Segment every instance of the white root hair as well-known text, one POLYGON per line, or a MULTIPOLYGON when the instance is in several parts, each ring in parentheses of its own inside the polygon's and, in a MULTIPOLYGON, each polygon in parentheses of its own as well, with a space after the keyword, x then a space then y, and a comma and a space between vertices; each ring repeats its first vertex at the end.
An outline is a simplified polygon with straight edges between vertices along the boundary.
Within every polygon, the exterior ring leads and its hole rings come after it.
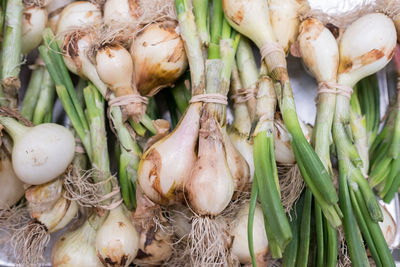
POLYGON ((44 251, 50 240, 50 235, 47 230, 45 226, 39 222, 35 220, 31 220, 25 225, 14 231, 11 238, 11 245, 14 251, 14 254, 16 258, 16 262, 18 266, 25 266, 34 267, 42 265, 44 251))
POLYGON ((232 240, 227 231, 227 222, 224 218, 218 217, 212 218, 205 216, 194 215, 192 218, 192 228, 188 236, 187 246, 186 250, 190 252, 190 265, 195 267, 206 266, 236 266, 230 252, 229 248, 232 240))
POLYGON ((103 206, 104 201, 108 199, 112 199, 117 196, 120 189, 119 188, 116 177, 112 175, 105 179, 98 183, 94 183, 92 177, 95 176, 99 177, 106 175, 95 169, 88 170, 84 171, 80 169, 75 168, 71 168, 71 170, 65 175, 64 180, 64 186, 65 190, 64 197, 69 200, 77 202, 80 206, 85 207, 92 207, 107 208, 103 206), (111 182, 113 187, 111 193, 104 195, 104 185, 111 182))
POLYGON ((293 206, 300 196, 305 186, 305 184, 303 180, 299 169, 297 164, 278 164, 277 168, 278 170, 279 181, 281 196, 282 203, 286 213, 290 216, 290 212, 293 206))

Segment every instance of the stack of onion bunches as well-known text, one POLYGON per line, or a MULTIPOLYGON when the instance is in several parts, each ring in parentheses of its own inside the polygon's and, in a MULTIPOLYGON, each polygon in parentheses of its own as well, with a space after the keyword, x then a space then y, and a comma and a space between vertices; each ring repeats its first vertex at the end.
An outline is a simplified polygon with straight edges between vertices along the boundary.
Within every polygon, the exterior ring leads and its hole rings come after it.
POLYGON ((0 236, 12 253, 0 253, 18 266, 58 266, 283 266, 287 267, 326 266, 395 266, 390 250, 393 246, 397 227, 395 221, 382 202, 390 203, 400 189, 400 90, 399 5, 394 1, 379 1, 375 13, 363 12, 337 27, 301 0, 135 0, 76 1, 70 0, 2 0, 0 7, 1 60, 0 69, 0 236), (317 109, 314 125, 307 125, 298 117, 287 66, 289 53, 299 58, 318 86, 317 97, 307 101, 317 109), (394 61, 398 88, 384 116, 380 113, 378 72, 394 61))

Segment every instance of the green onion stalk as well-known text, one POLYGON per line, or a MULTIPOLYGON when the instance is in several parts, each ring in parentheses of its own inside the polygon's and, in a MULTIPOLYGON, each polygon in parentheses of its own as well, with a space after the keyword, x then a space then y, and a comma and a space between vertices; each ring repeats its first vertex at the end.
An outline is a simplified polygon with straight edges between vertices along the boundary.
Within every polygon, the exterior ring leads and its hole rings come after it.
POLYGON ((358 93, 360 89, 356 85, 353 90, 353 94, 351 95, 350 102, 350 123, 351 131, 353 135, 353 141, 359 155, 362 161, 362 166, 360 168, 364 176, 367 176, 368 171, 369 167, 368 142, 367 130, 366 125, 366 117, 362 115, 362 113, 359 99, 358 98, 358 93))
POLYGON ((190 77, 189 73, 186 73, 179 79, 177 83, 174 87, 170 89, 172 94, 178 110, 181 115, 183 115, 189 105, 190 98, 191 98, 190 77))
MULTIPOLYGON (((396 99, 389 109, 389 115, 381 132, 376 139, 371 149, 371 168, 369 178, 369 182, 371 186, 376 188, 381 198, 388 203, 393 199, 400 186, 400 157, 398 156, 399 152, 400 136, 400 113, 399 104, 400 102, 399 91, 397 91, 396 99)), ((394 60, 398 77, 400 77, 400 50, 397 45, 394 60)), ((400 82, 399 81, 396 88, 400 88, 400 82)))
POLYGON ((380 122, 380 96, 378 80, 377 74, 373 74, 365 78, 358 82, 353 93, 357 93, 357 97, 360 105, 361 113, 365 117, 366 121, 366 128, 368 140, 368 147, 371 147, 378 133, 380 122))
MULTIPOLYGON (((330 158, 330 150, 332 125, 335 108, 336 96, 337 71, 339 64, 339 51, 335 38, 329 30, 318 20, 314 18, 308 18, 301 23, 300 28, 300 32, 298 37, 299 51, 303 61, 310 71, 312 72, 318 83, 317 112, 312 139, 312 143, 315 150, 333 180, 335 179, 332 169, 332 164, 330 158)), ((314 204, 315 226, 317 249, 317 257, 316 266, 336 266, 337 258, 337 236, 336 231, 328 222, 322 214, 322 210, 317 201, 314 204)), ((305 206, 309 206, 306 201, 305 206)))
MULTIPOLYGON (((88 122, 85 116, 76 91, 75 90, 59 49, 56 43, 51 40, 55 39, 50 30, 45 30, 44 35, 45 45, 41 45, 39 48, 40 53, 53 80, 56 86, 56 92, 73 126, 82 143, 91 162, 93 162, 92 147, 93 146, 90 135, 90 131, 88 122)), ((141 152, 140 148, 132 138, 130 134, 129 130, 122 120, 122 113, 119 107, 111 107, 111 114, 116 132, 119 137, 121 148, 120 170, 121 192, 122 196, 127 207, 131 210, 135 205, 135 201, 134 190, 132 182, 136 181, 136 176, 137 165, 141 152)))
POLYGON ((274 258, 282 258, 282 253, 292 237, 289 221, 285 214, 281 200, 278 175, 275 158, 274 147, 274 116, 277 102, 272 80, 264 74, 259 81, 257 101, 256 115, 258 122, 253 135, 254 144, 253 147, 255 174, 255 179, 252 185, 257 184, 259 198, 264 215, 266 229, 272 256, 274 258))
POLYGON ((268 68, 269 74, 273 81, 280 109, 282 113, 285 125, 292 138, 292 148, 294 153, 303 178, 315 197, 329 223, 335 228, 341 224, 341 212, 338 205, 338 197, 330 176, 323 164, 305 137, 300 126, 298 119, 286 65, 285 53, 277 42, 270 23, 268 2, 260 0, 255 0, 248 2, 245 6, 236 1, 230 0, 224 0, 223 4, 225 15, 232 27, 255 42, 261 51, 262 56, 268 68))
POLYGON ((283 255, 282 264, 283 267, 295 267, 297 263, 297 260, 302 261, 300 257, 304 257, 307 255, 299 255, 299 248, 302 244, 300 243, 300 239, 302 216, 304 204, 304 198, 305 194, 302 194, 296 203, 290 211, 290 215, 292 219, 290 223, 291 229, 293 235, 292 239, 285 250, 283 255))
POLYGON ((34 70, 32 71, 29 83, 22 103, 21 108, 21 114, 27 119, 31 121, 32 121, 34 112, 39 98, 42 81, 44 74, 45 70, 44 66, 36 65, 34 70))
POLYGON ((350 117, 351 111, 350 97, 351 89, 361 79, 376 72, 382 68, 390 61, 392 52, 396 44, 396 32, 392 21, 383 14, 376 13, 363 16, 351 24, 345 31, 339 44, 340 60, 338 75, 338 83, 344 87, 346 94, 337 94, 332 134, 337 153, 339 168, 339 185, 340 205, 344 214, 343 225, 349 251, 353 266, 369 266, 362 238, 363 237, 377 266, 394 266, 394 262, 378 224, 383 218, 382 212, 375 196, 362 172, 363 162, 353 141, 354 134, 352 130, 350 117), (369 52, 375 50, 383 52, 384 57, 372 57, 369 52), (360 65, 355 64, 360 57, 370 57, 370 60, 365 61, 360 65), (370 37, 374 40, 379 36, 379 42, 368 41, 370 37))
POLYGON ((0 97, 1 99, 0 104, 9 106, 14 108, 17 107, 17 103, 16 99, 17 91, 21 86, 19 78, 21 59, 22 18, 23 8, 22 0, 11 0, 7 2, 4 20, 4 27, 1 56, 1 73, 0 71, 1 79, 0 97))
MULTIPOLYGON (((209 46, 210 42, 210 38, 209 27, 207 18, 208 12, 208 1, 202 0, 194 0, 192 1, 193 7, 193 11, 195 18, 197 29, 199 36, 203 49, 204 50, 209 46)), ((218 27, 217 25, 213 26, 213 27, 217 26, 218 27)))
POLYGON ((246 37, 242 37, 237 50, 236 56, 237 66, 242 84, 243 88, 240 93, 247 99, 246 103, 248 111, 252 124, 255 124, 254 119, 255 120, 256 105, 257 101, 256 98, 257 82, 259 77, 259 73, 253 53, 252 48, 250 42, 246 37))
POLYGON ((23 101, 21 107, 21 114, 27 119, 31 121, 36 125, 52 121, 52 115, 55 96, 55 86, 53 81, 50 75, 45 66, 36 66, 32 73, 30 81, 23 101))

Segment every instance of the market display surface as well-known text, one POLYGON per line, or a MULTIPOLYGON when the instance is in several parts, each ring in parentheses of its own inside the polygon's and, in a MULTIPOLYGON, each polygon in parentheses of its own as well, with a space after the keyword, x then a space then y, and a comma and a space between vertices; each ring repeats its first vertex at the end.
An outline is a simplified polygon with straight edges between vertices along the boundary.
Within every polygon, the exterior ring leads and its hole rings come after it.
POLYGON ((400 245, 398 192, 400 188, 400 3, 396 0, 361 1, 339 1, 333 6, 321 8, 319 0, 114 0, 83 1, 63 0, 0 0, 0 266, 52 266, 56 267, 141 266, 269 266, 300 267, 397 266, 396 247, 400 245))

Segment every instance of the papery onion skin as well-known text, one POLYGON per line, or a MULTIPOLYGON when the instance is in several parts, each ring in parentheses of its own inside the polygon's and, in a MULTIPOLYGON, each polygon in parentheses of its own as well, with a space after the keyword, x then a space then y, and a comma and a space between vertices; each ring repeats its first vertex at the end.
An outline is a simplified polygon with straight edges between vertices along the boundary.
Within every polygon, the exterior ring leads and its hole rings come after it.
POLYGON ((181 76, 186 69, 188 64, 183 42, 176 30, 177 24, 172 21, 165 21, 163 22, 151 24, 138 33, 132 45, 130 50, 134 64, 134 82, 139 92, 144 96, 152 96, 157 93, 160 89, 171 85, 175 82, 177 78, 181 76))
POLYGON ((102 21, 102 16, 101 11, 98 6, 89 2, 85 1, 77 1, 70 4, 64 8, 60 16, 57 27, 57 34, 65 33, 70 30, 75 29, 82 27, 88 27, 92 26, 95 27, 99 25, 102 21))
POLYGON ((75 139, 71 132, 64 127, 53 123, 47 123, 38 125, 29 129, 20 139, 15 141, 13 148, 12 155, 13 168, 19 179, 28 184, 36 185, 48 182, 63 174, 73 159, 75 150, 75 139))
POLYGON ((183 186, 185 182, 189 177, 196 159, 195 151, 198 137, 201 103, 194 103, 189 106, 183 118, 175 129, 168 135, 153 145, 143 154, 139 165, 138 174, 138 182, 148 198, 156 203, 164 205, 169 205, 182 201, 182 197, 183 186))
POLYGON ((79 266, 92 267, 101 267, 105 266, 101 263, 96 254, 95 243, 96 231, 87 220, 82 226, 75 230, 71 232, 64 233, 57 241, 54 245, 52 249, 51 258, 51 262, 53 267, 75 267, 79 266))
MULTIPOLYGON (((241 208, 231 224, 231 228, 230 233, 233 237, 233 241, 231 249, 232 253, 238 258, 241 264, 251 264, 251 257, 248 246, 248 238, 247 231, 248 223, 249 203, 245 203, 241 208)), ((264 222, 263 214, 261 208, 257 204, 255 211, 254 217, 253 232, 253 237, 254 251, 257 258, 261 255, 265 255, 269 249, 268 245, 268 241, 265 229, 264 222)))
POLYGON ((101 262, 106 266, 128 266, 133 260, 136 257, 139 245, 139 235, 135 228, 124 213, 123 208, 120 206, 112 210, 111 210, 107 218, 99 229, 96 236, 96 248, 97 254, 101 262))
POLYGON ((379 222, 379 225, 382 231, 384 237, 389 248, 391 247, 395 239, 397 230, 397 226, 396 223, 391 215, 388 211, 385 206, 381 206, 382 211, 383 215, 383 222, 379 222))
POLYGON ((163 216, 161 208, 159 205, 152 202, 144 195, 140 185, 136 189, 137 208, 134 213, 133 220, 139 233, 139 250, 135 259, 134 258, 134 263, 139 266, 156 265, 160 265, 171 257, 172 253, 172 232, 164 230, 169 228, 168 223, 163 216))
POLYGON ((45 226, 46 226, 48 232, 51 233, 55 231, 59 228, 58 225, 63 219, 67 213, 69 208, 71 204, 71 201, 64 198, 65 197, 60 197, 53 207, 50 209, 46 211, 42 212, 31 212, 31 216, 34 220, 35 219, 45 226))
POLYGON ((52 230, 52 232, 55 232, 60 230, 66 227, 77 215, 79 210, 79 206, 76 201, 70 201, 70 204, 64 216, 61 220, 52 230))
POLYGON ((339 48, 340 54, 340 61, 338 83, 344 85, 353 86, 361 79, 369 75, 374 73, 384 67, 391 59, 394 54, 397 36, 395 27, 393 21, 388 17, 381 13, 372 13, 363 16, 351 24, 344 33, 341 39, 339 48))
POLYGON ((30 52, 40 44, 42 40, 42 33, 45 28, 47 24, 47 12, 45 8, 41 8, 33 6, 25 8, 23 13, 22 28, 21 51, 23 54, 27 54, 30 52))

